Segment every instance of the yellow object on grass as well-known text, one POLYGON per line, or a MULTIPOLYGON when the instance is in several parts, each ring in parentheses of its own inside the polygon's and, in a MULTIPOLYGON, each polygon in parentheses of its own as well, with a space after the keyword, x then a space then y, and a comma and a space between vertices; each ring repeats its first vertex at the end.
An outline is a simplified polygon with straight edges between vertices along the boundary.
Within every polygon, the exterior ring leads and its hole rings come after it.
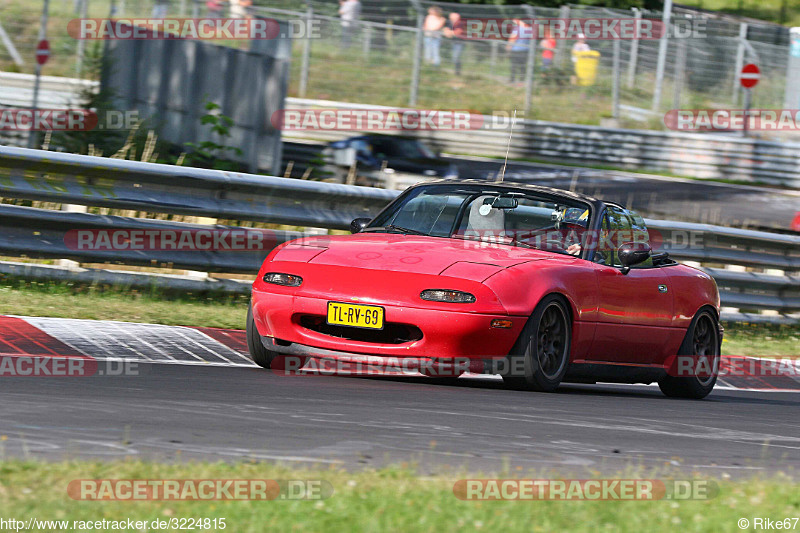
POLYGON ((598 51, 590 50, 592 51, 584 51, 574 52, 574 56, 576 57, 575 70, 578 85, 585 86, 589 86, 594 84, 596 79, 600 55, 598 51))

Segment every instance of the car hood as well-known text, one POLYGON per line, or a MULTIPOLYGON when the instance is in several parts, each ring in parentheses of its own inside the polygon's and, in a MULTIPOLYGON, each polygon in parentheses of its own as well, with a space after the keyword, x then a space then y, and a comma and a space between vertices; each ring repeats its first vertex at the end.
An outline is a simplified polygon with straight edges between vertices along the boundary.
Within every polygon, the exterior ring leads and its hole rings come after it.
POLYGON ((447 276, 482 281, 502 270, 527 262, 551 259, 558 256, 551 253, 517 247, 466 240, 384 233, 364 233, 350 236, 324 236, 307 238, 289 243, 273 257, 273 261, 303 262, 310 264, 447 276))

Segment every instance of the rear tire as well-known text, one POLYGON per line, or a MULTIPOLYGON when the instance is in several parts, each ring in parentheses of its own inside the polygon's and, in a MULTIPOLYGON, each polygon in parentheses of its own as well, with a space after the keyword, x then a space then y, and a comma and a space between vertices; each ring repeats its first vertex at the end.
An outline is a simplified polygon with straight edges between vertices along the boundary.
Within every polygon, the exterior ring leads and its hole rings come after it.
POLYGON ((273 362, 280 354, 266 349, 261 341, 261 337, 256 327, 253 316, 252 310, 252 306, 248 307, 246 333, 248 349, 251 357, 256 364, 266 369, 270 369, 273 362))
POLYGON ((516 389, 546 392, 552 392, 557 389, 566 373, 569 361, 571 338, 571 321, 565 305, 559 296, 551 295, 543 299, 536 307, 507 359, 507 367, 502 377, 507 385, 516 389))
MULTIPOLYGON (((680 377, 672 376, 666 376, 658 382, 659 387, 666 396, 682 398, 701 399, 707 396, 713 389, 717 379, 720 360, 720 343, 718 321, 716 315, 708 309, 704 309, 696 315, 689 327, 683 342, 678 352, 678 356, 695 356, 698 360, 702 357, 714 359, 705 365, 713 370, 712 375, 704 378, 699 376, 680 377)), ((694 368, 699 368, 701 365, 697 361, 694 368)))

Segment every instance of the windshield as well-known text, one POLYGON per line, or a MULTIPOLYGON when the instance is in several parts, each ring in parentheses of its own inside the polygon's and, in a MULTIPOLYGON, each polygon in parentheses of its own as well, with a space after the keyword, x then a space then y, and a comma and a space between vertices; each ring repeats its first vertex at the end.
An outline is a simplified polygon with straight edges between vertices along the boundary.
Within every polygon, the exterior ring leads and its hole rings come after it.
POLYGON ((394 158, 408 158, 412 159, 421 158, 434 158, 435 154, 426 146, 420 142, 412 139, 407 139, 406 138, 371 138, 368 141, 371 146, 373 154, 379 159, 394 158))
POLYGON ((441 185, 415 188, 395 202, 387 211, 376 217, 364 231, 380 231, 416 234, 455 239, 467 239, 579 255, 584 234, 589 222, 589 205, 579 201, 553 196, 490 185, 469 187, 465 186, 441 185))

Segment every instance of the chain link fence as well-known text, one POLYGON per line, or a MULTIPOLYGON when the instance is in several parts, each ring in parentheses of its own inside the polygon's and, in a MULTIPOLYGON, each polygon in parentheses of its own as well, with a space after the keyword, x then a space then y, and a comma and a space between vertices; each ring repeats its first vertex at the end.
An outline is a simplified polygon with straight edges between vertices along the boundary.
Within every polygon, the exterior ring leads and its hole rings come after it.
MULTIPOLYGON (((662 128, 664 112, 670 109, 741 108, 744 102, 737 75, 744 63, 758 63, 763 76, 753 92, 753 108, 783 108, 789 56, 788 27, 753 21, 747 23, 700 12, 677 9, 672 18, 674 33, 689 27, 698 29, 699 35, 667 38, 663 58, 664 70, 659 74, 660 40, 590 40, 586 43, 600 55, 591 83, 581 84, 571 52, 575 41, 557 40, 552 65, 546 66, 542 41, 536 38, 524 58, 509 50, 508 42, 494 39, 457 40, 422 30, 428 8, 438 7, 445 17, 456 11, 463 19, 630 18, 662 19, 660 12, 565 5, 557 9, 524 5, 504 6, 448 3, 425 0, 362 0, 359 22, 348 31, 338 13, 339 3, 332 0, 272 0, 268 3, 256 1, 248 10, 251 15, 293 21, 300 34, 293 39, 289 95, 316 99, 438 109, 462 109, 488 113, 516 113, 534 119, 591 124, 616 120, 622 124, 662 128)), ((48 34, 53 54, 45 74, 84 77, 82 58, 88 44, 81 45, 67 34, 67 21, 78 17, 152 16, 161 0, 51 0, 48 34)), ((39 12, 35 3, 7 0, 1 25, 25 64, 19 65, 9 47, 0 45, 0 68, 29 72, 33 70, 39 12)), ((198 17, 210 15, 207 2, 196 0, 170 0, 166 3, 168 16, 198 17)), ((250 47, 248 42, 227 43, 242 48, 250 47)), ((229 16, 230 3, 225 2, 223 16, 229 16)))

